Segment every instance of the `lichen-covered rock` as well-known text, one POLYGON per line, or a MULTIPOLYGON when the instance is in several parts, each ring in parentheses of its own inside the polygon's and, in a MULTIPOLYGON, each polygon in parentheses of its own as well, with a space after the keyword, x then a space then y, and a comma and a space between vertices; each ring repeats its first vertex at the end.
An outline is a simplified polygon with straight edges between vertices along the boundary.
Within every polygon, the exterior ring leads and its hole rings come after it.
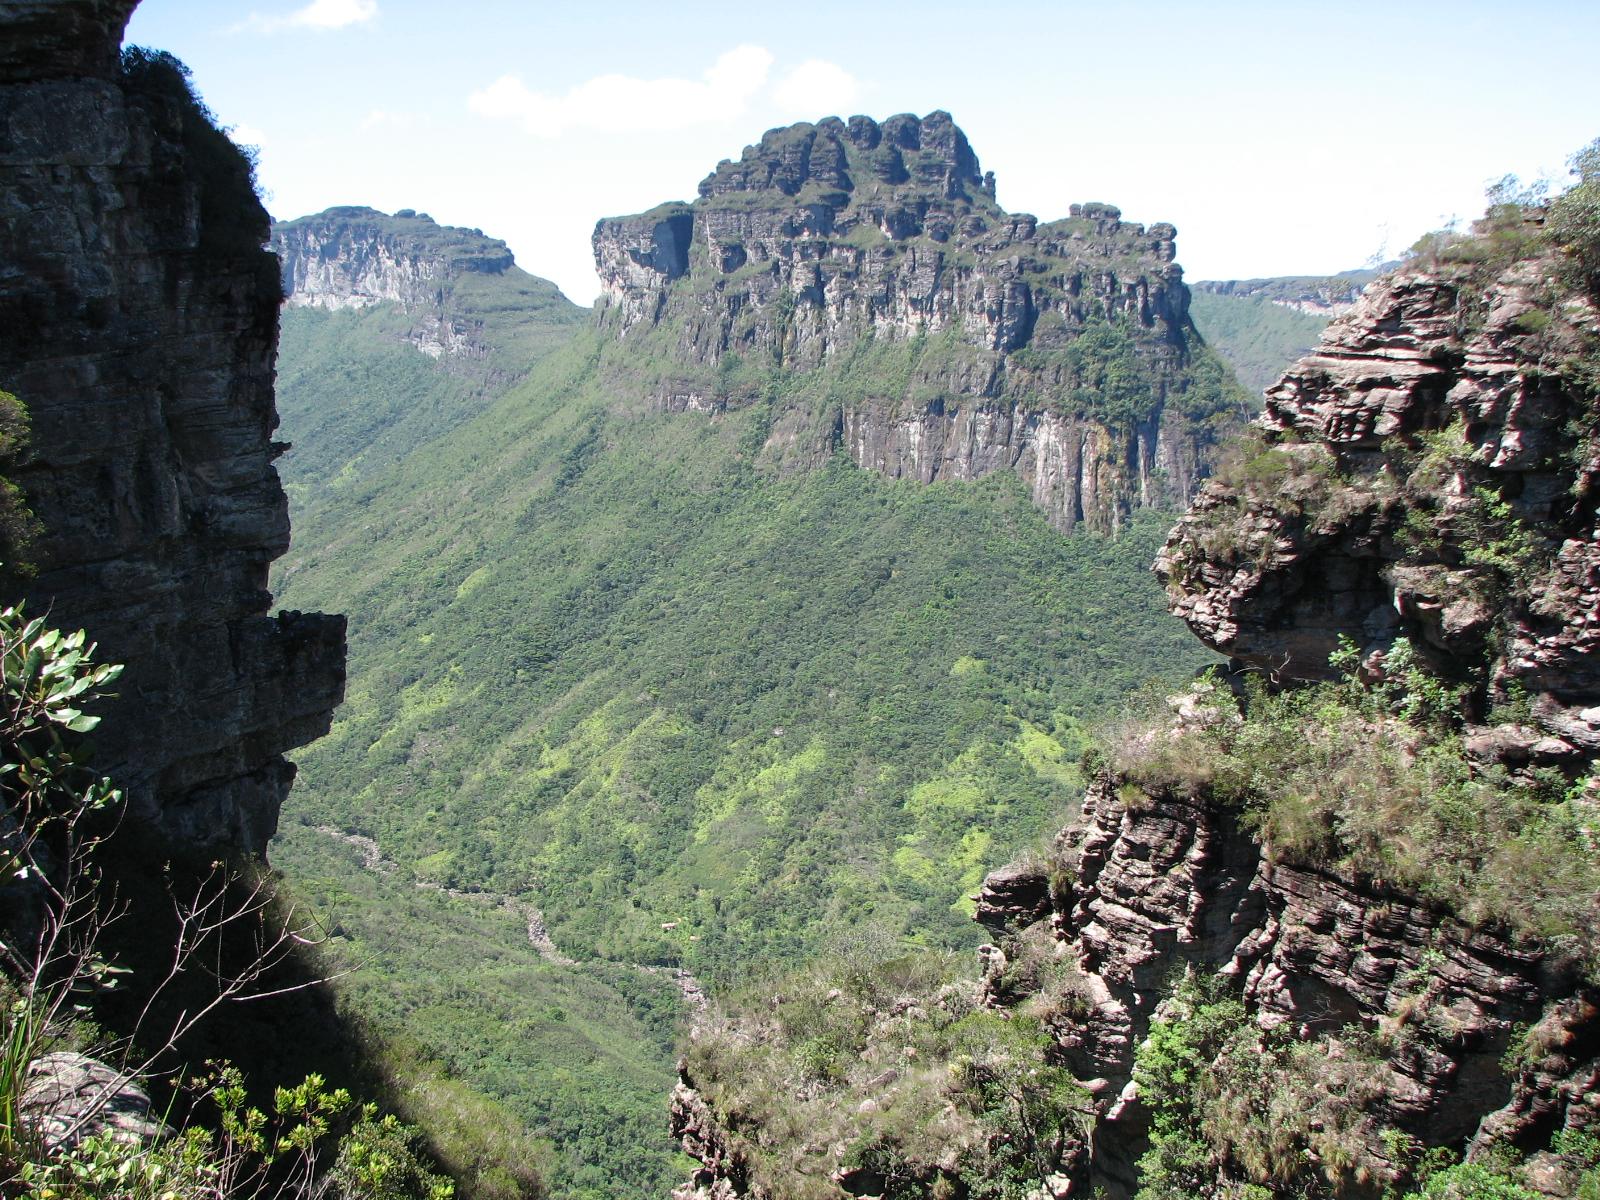
POLYGON ((265 249, 267 217, 252 189, 249 164, 209 121, 169 62, 145 55, 119 66, 118 43, 132 3, 66 2, 0 6, 0 274, 0 388, 16 393, 32 416, 32 454, 15 476, 45 529, 33 551, 39 571, 26 590, 32 610, 99 640, 98 658, 128 665, 98 738, 97 766, 127 790, 134 821, 169 852, 261 851, 294 771, 282 754, 325 731, 344 681, 344 618, 311 614, 268 615, 267 567, 288 545, 287 504, 275 470, 273 371, 280 294, 277 261, 265 249))
MULTIPOLYGON (((1113 528, 1131 507, 1185 499, 1206 469, 1210 444, 1239 406, 1195 366, 1204 353, 1191 323, 1171 226, 1127 224, 1109 204, 1073 205, 1068 218, 1043 225, 1030 215, 1005 213, 965 137, 945 112, 920 117, 830 119, 770 131, 736 162, 725 161, 701 183, 699 200, 599 222, 592 241, 605 290, 596 320, 618 337, 666 342, 676 367, 653 400, 659 410, 718 412, 754 398, 741 392, 738 375, 769 363, 788 374, 830 371, 848 376, 820 423, 831 427, 826 438, 799 437, 812 460, 843 448, 860 466, 898 478, 971 480, 1000 469, 1018 472, 1055 525, 1113 528), (906 371, 850 365, 873 346, 903 347, 906 371)), ((780 418, 773 437, 797 438, 780 418)))
POLYGON ((146 1143, 162 1137, 168 1130, 151 1112, 151 1098, 136 1082, 101 1061, 77 1052, 54 1052, 40 1056, 27 1065, 26 1082, 18 1102, 19 1116, 50 1150, 68 1149, 91 1137, 108 1136, 124 1141, 146 1143))

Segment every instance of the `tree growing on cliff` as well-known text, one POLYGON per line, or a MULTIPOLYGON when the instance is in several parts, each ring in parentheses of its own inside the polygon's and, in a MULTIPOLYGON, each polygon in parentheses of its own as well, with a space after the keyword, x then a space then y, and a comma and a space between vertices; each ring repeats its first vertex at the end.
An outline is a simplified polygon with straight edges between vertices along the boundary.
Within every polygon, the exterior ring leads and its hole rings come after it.
POLYGON ((1564 252, 1570 281, 1593 294, 1600 294, 1600 137, 1575 154, 1568 162, 1577 181, 1552 202, 1548 223, 1553 238, 1564 252))
POLYGON ((13 394, 0 389, 0 473, 0 502, 0 573, 28 574, 27 556, 39 527, 20 488, 7 477, 27 450, 29 442, 29 419, 25 405, 13 394))

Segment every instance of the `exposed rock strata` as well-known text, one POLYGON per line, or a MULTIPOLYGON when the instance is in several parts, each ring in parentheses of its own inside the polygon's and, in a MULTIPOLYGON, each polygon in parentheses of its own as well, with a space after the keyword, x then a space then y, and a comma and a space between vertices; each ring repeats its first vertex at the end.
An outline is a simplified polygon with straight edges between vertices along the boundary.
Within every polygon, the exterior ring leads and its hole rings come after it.
POLYGON ((846 450, 859 465, 895 477, 973 479, 1000 469, 1020 473, 1057 527, 1112 527, 1134 506, 1186 498, 1204 468, 1220 396, 1202 400, 1193 369, 1199 351, 1170 226, 1126 224, 1109 204, 1073 205, 1069 218, 1049 223, 1001 209, 970 145, 946 113, 827 121, 771 131, 736 162, 725 161, 701 183, 699 200, 598 223, 594 236, 596 263, 605 288, 597 322, 620 339, 665 340, 678 372, 659 387, 654 405, 668 411, 718 411, 753 399, 749 373, 767 364, 792 372, 831 371, 843 375, 831 414, 835 434, 815 451, 846 450), (1138 395, 1132 413, 1097 411, 1111 388, 1073 344, 1091 330, 1125 341, 1138 395), (905 346, 906 376, 851 364, 864 347, 905 346))
MULTIPOLYGON (((1484 1124, 1503 1133, 1530 1130, 1539 1121, 1586 1126, 1596 1119, 1578 1090, 1595 1069, 1594 1046, 1558 1066, 1558 1078, 1508 1078, 1501 1065, 1514 1041, 1540 1020, 1557 1021, 1577 1000, 1552 1005, 1551 997, 1571 994, 1577 982, 1524 945, 1474 929, 1383 885, 1266 859, 1233 819, 1205 801, 1145 795, 1131 808, 1112 780, 1102 780, 1086 795, 1082 822, 1063 831, 1057 844, 1073 884, 1046 919, 1089 983, 1093 1014, 1065 1038, 1064 1049, 1080 1078, 1105 1080, 1093 1168, 1096 1178, 1128 1185, 1147 1117, 1129 1089, 1134 1053, 1175 974, 1186 968, 1233 978, 1263 1027, 1289 1023, 1303 1036, 1388 1027, 1399 1035, 1399 1048, 1386 1062, 1388 1075, 1374 1119, 1433 1144, 1461 1144, 1484 1124)), ((1600 1037, 1591 1001, 1581 1008, 1579 1042, 1600 1037)))
MULTIPOLYGON (((1407 636, 1449 677, 1475 682, 1478 716, 1483 702, 1525 692, 1543 729, 1591 755, 1600 748, 1600 558, 1591 418, 1582 385, 1551 362, 1553 335, 1532 313, 1541 265, 1522 263, 1480 293, 1449 273, 1400 273, 1372 285, 1359 307, 1329 326, 1322 345, 1269 390, 1260 424, 1268 440, 1252 478, 1211 484, 1175 530, 1157 563, 1177 611, 1209 646, 1284 679, 1324 677, 1340 637, 1351 638, 1368 657, 1407 636)), ((1563 318, 1576 329, 1596 323, 1594 309, 1575 299, 1563 318)))
MULTIPOLYGON (((1269 394, 1262 439, 1239 469, 1204 489, 1160 559, 1174 608, 1205 642, 1277 681, 1326 678, 1329 653, 1350 638, 1369 677, 1379 679, 1402 638, 1466 695, 1465 756, 1488 772, 1556 767, 1575 779, 1595 762, 1600 712, 1593 641, 1600 596, 1595 398, 1570 355, 1593 352, 1600 322, 1586 299, 1560 296, 1555 318, 1527 318, 1538 303, 1551 312, 1550 263, 1520 263, 1486 286, 1463 271, 1401 274, 1380 281, 1269 394), (1526 719, 1472 726, 1491 703, 1516 702, 1526 719)), ((1327 859, 1317 866, 1277 853, 1241 822, 1237 805, 1212 796, 1200 770, 1184 789, 1101 775, 1086 792, 1081 817, 1058 836, 1054 862, 1014 865, 991 874, 977 897, 977 917, 999 942, 980 951, 987 1001, 1002 1009, 1050 998, 1018 993, 1013 965, 1040 954, 1069 969, 1076 1002, 1045 1006, 1059 1052, 1093 1099, 1092 1129, 1044 1183, 1050 1195, 1132 1194, 1152 1118, 1133 1081, 1134 1054, 1185 972, 1232 980, 1254 1022, 1316 1049, 1331 1078, 1356 1038, 1380 1038, 1376 1085, 1361 1103, 1372 1195, 1405 1167, 1390 1158, 1406 1138, 1483 1157, 1498 1147, 1532 1151, 1526 1177, 1552 1196, 1574 1193, 1574 1165, 1544 1148, 1558 1131, 1600 1133, 1600 993, 1575 964, 1529 938, 1469 924, 1437 904, 1327 859)), ((674 1109, 704 1167, 682 1197, 749 1195, 691 1090, 680 1089, 674 1109)), ((1240 719, 1199 692, 1175 705, 1176 728, 1240 719)))
POLYGON ((465 274, 501 276, 514 268, 514 258, 504 242, 484 236, 480 231, 437 226, 429 216, 404 209, 392 217, 367 207, 339 207, 273 227, 271 243, 281 262, 284 303, 291 307, 313 307, 337 312, 392 302, 415 318, 406 339, 428 356, 486 356, 481 320, 449 303, 452 286, 465 274))
POLYGON ((311 614, 268 615, 267 565, 289 545, 286 503, 275 469, 273 370, 280 293, 276 259, 262 248, 269 229, 243 157, 207 120, 174 70, 158 61, 118 68, 118 43, 132 3, 71 2, 0 6, 0 19, 19 22, 27 37, 6 37, 0 59, 0 386, 22 398, 33 418, 33 454, 16 476, 44 527, 28 603, 61 626, 86 628, 100 644, 100 659, 128 664, 99 738, 97 765, 127 789, 135 819, 171 851, 262 850, 294 772, 282 753, 324 732, 344 687, 344 618, 311 614))

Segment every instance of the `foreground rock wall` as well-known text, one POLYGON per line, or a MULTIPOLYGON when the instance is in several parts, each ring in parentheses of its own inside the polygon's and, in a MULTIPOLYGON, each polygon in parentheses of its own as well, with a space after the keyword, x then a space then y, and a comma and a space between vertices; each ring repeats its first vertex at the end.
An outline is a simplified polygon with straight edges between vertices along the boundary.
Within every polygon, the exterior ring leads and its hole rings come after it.
POLYGON ((1322 678, 1341 636, 1355 642, 1367 659, 1407 637, 1445 677, 1469 684, 1468 716, 1481 720, 1490 704, 1525 695, 1546 738, 1538 756, 1573 763, 1600 751, 1600 517, 1600 460, 1592 401, 1569 356, 1600 320, 1588 299, 1570 297, 1552 322, 1540 303, 1551 263, 1523 261, 1484 284, 1469 284, 1461 271, 1409 271, 1379 280, 1356 308, 1330 326, 1321 345, 1270 388, 1260 426, 1266 440, 1253 471, 1209 486, 1173 533, 1157 564, 1176 611, 1210 647, 1281 678, 1322 678))
POLYGON ((1079 969, 1090 1013, 1059 1034, 1068 1063, 1098 1096, 1092 1154, 1079 1164, 1078 1179, 1131 1190, 1149 1119, 1132 1081, 1134 1053, 1149 1031, 1151 1019, 1185 969, 1232 979, 1264 1028, 1288 1024, 1299 1038, 1336 1037, 1344 1030, 1385 1030, 1395 1043, 1367 1116, 1376 1125, 1403 1130, 1430 1145, 1462 1145, 1483 1128, 1506 1142, 1564 1127, 1587 1128, 1600 1117, 1587 1100, 1600 1073, 1600 1015, 1572 969, 1548 962, 1533 947, 1464 924, 1383 883, 1267 859, 1234 816, 1204 799, 1142 793, 1103 777, 1086 794, 1082 818, 1057 836, 1057 851, 1070 885, 1052 892, 1045 874, 999 873, 986 882, 977 917, 1003 933, 1002 946, 1041 920, 1049 925, 1060 952, 1079 969), (1503 1067, 1532 1029, 1545 1053, 1530 1055, 1520 1073, 1503 1067))
POLYGON ((275 470, 273 376, 280 291, 277 260, 264 249, 269 221, 252 189, 249 165, 196 104, 171 66, 147 59, 122 70, 117 49, 134 0, 0 4, 0 298, 0 388, 17 394, 32 416, 32 454, 16 475, 45 531, 32 551, 39 571, 26 590, 31 610, 98 639, 101 659, 128 665, 99 736, 97 766, 127 789, 134 820, 175 853, 264 849, 294 772, 282 754, 326 731, 344 680, 344 618, 314 614, 269 615, 268 566, 289 544, 286 501, 275 470))

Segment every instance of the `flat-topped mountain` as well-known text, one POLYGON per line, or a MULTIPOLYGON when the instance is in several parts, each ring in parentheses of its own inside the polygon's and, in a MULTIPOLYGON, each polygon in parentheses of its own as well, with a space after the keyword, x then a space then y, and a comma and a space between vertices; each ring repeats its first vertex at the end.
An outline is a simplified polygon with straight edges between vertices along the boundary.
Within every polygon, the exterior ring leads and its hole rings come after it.
POLYGON ((563 310, 575 320, 580 312, 550 283, 517 268, 508 245, 477 230, 439 225, 427 215, 403 208, 391 216, 367 207, 345 206, 273 225, 271 247, 280 259, 285 305, 333 310, 364 309, 387 301, 409 312, 427 314, 411 341, 423 352, 435 358, 445 354, 483 356, 491 350, 479 304, 473 302, 484 293, 507 293, 494 309, 525 321, 563 310))
POLYGON ((271 245, 279 257, 284 300, 278 402, 294 447, 283 463, 292 497, 306 504, 326 485, 344 485, 379 464, 388 464, 475 414, 525 374, 535 361, 578 329, 587 311, 569 301, 554 284, 521 270, 504 242, 476 230, 444 226, 407 208, 391 215, 367 207, 338 207, 273 226, 271 245))
POLYGON ((1068 217, 1049 223, 999 207, 993 180, 947 112, 924 117, 830 119, 770 131, 736 161, 724 161, 700 184, 698 199, 598 223, 593 243, 604 292, 596 323, 616 338, 648 343, 666 361, 652 399, 665 410, 720 410, 762 394, 773 371, 847 373, 869 349, 885 358, 882 368, 839 389, 833 429, 815 451, 846 450, 859 465, 896 477, 972 479, 1002 468, 1021 474, 1056 526, 1114 527, 1132 507, 1185 498, 1205 469, 1206 449, 1239 409, 1239 399, 1193 329, 1171 224, 1133 225, 1107 204, 1073 204, 1068 217))
POLYGON ((1232 280, 1203 280, 1190 285, 1194 291, 1243 299, 1259 298, 1280 306, 1331 318, 1347 311, 1355 305, 1367 285, 1399 264, 1391 261, 1378 267, 1347 270, 1330 275, 1287 276, 1232 280))

